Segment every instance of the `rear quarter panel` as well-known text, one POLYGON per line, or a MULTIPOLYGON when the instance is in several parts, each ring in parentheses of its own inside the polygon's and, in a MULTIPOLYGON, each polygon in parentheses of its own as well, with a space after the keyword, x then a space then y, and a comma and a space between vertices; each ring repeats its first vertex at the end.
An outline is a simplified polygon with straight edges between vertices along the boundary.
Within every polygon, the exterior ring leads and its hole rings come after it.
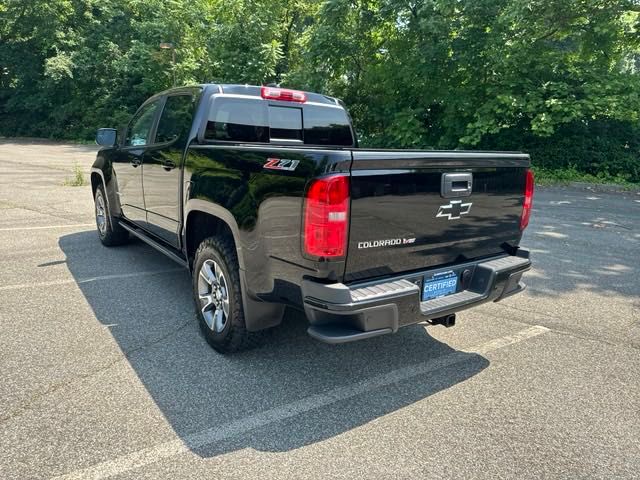
POLYGON ((301 246, 302 211, 305 189, 312 178, 330 173, 349 172, 351 161, 350 150, 261 146, 221 145, 192 145, 187 152, 184 166, 185 202, 188 206, 191 200, 199 200, 218 205, 231 214, 237 226, 237 249, 246 273, 247 285, 250 295, 269 301, 300 304, 299 284, 305 275, 337 281, 341 280, 344 270, 344 262, 317 262, 303 258, 301 246), (294 171, 264 169, 269 158, 298 160, 299 164, 294 171))

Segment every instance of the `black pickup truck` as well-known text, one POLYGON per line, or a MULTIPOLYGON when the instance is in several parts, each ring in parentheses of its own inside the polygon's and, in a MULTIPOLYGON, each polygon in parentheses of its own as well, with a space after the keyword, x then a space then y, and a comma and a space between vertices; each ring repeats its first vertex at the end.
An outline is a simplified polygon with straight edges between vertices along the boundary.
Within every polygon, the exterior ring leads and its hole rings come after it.
POLYGON ((98 235, 106 246, 125 243, 132 234, 190 270, 198 318, 207 341, 219 352, 232 352, 257 344, 266 329, 280 323, 285 307, 303 309, 309 322, 308 334, 328 343, 342 343, 395 332, 401 327, 423 321, 433 324, 454 325, 456 312, 488 301, 497 301, 523 290, 522 274, 531 267, 528 251, 518 247, 532 209, 533 181, 529 157, 521 153, 463 151, 359 150, 349 116, 341 100, 319 94, 272 87, 209 84, 171 89, 147 99, 121 133, 113 129, 99 129, 96 141, 102 147, 91 171, 98 235))

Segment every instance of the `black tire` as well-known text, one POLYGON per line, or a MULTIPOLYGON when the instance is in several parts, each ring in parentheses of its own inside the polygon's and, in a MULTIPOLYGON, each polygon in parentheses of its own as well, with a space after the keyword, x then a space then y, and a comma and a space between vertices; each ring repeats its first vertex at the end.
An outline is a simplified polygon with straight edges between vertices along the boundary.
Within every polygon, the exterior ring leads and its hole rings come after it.
MULTIPOLYGON (((234 244, 230 239, 221 236, 208 238, 202 241, 195 254, 193 265, 192 286, 198 321, 204 336, 209 345, 217 351, 224 354, 232 353, 256 347, 263 342, 265 335, 264 331, 251 332, 246 329, 242 298, 238 259, 234 244), (210 317, 208 324, 203 311, 203 304, 208 301, 199 297, 201 293, 208 295, 208 285, 213 285, 205 280, 206 274, 201 277, 201 271, 205 262, 211 267, 215 261, 215 267, 221 269, 223 277, 218 283, 220 287, 220 292, 226 292, 226 298, 228 305, 228 313, 222 326, 218 330, 215 325, 215 319, 210 317)), ((223 310, 222 303, 225 298, 225 294, 221 293, 220 306, 212 306, 207 313, 215 312, 213 318, 217 314, 219 309, 223 310)), ((215 295, 211 292, 209 302, 215 295)), ((215 290, 216 286, 211 286, 209 290, 215 290)))
POLYGON ((98 185, 95 192, 94 198, 96 222, 97 230, 99 238, 103 245, 108 246, 112 246, 121 245, 127 243, 129 239, 129 235, 127 231, 120 226, 113 218, 109 209, 104 190, 102 185, 98 185))

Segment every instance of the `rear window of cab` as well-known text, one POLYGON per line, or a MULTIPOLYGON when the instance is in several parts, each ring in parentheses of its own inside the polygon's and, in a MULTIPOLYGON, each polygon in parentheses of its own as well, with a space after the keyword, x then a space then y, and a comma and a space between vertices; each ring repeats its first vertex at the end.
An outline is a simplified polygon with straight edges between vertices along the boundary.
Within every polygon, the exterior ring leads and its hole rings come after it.
POLYGON ((354 146, 354 141, 348 116, 343 108, 316 104, 291 105, 288 103, 281 105, 258 98, 238 98, 221 96, 216 98, 211 105, 204 136, 205 140, 234 142, 294 144, 329 146, 354 146))

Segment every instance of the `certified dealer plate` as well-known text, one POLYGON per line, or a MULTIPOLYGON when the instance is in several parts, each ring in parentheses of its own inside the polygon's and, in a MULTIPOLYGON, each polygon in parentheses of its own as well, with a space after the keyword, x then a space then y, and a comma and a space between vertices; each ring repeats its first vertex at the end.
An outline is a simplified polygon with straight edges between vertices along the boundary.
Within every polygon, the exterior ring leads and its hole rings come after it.
POLYGON ((422 300, 425 301, 449 295, 455 293, 457 289, 457 283, 458 279, 456 273, 452 271, 448 271, 432 275, 433 276, 425 276, 423 287, 423 291, 422 300))

